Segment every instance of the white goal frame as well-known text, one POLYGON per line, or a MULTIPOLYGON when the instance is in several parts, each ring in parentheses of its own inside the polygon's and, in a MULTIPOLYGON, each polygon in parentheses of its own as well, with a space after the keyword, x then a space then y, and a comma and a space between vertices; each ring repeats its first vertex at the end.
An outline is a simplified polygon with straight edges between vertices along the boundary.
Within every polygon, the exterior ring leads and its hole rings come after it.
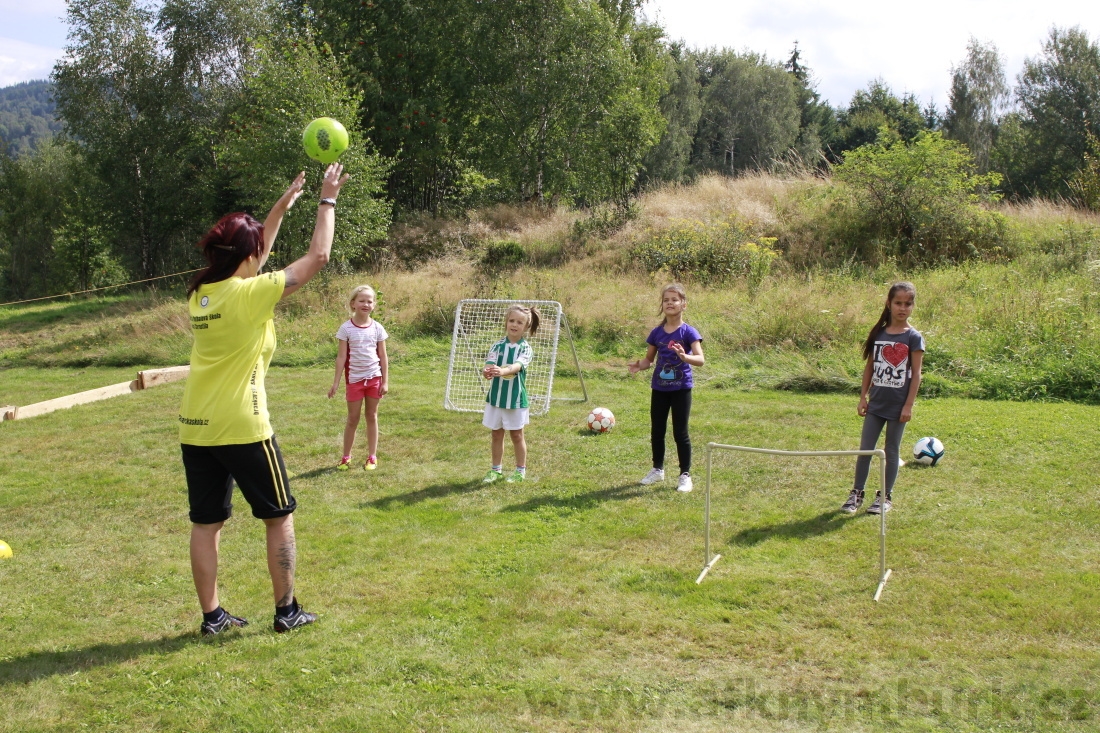
MULTIPOLYGON (((886 455, 884 449, 866 450, 807 451, 795 451, 759 448, 729 445, 709 442, 706 449, 706 486, 704 516, 705 552, 703 568, 695 583, 700 584, 709 571, 721 557, 720 553, 711 557, 710 546, 710 514, 713 453, 717 451, 731 451, 794 457, 803 456, 872 456, 880 458, 881 492, 884 499, 886 495, 886 455)), ((875 603, 879 601, 885 585, 892 573, 886 566, 886 512, 882 511, 880 515, 879 581, 873 599, 875 603)))
POLYGON ((575 402, 588 402, 588 396, 577 352, 568 321, 560 303, 550 300, 462 299, 456 307, 444 402, 444 409, 461 412, 484 412, 489 381, 481 375, 489 349, 504 336, 504 315, 510 305, 517 304, 537 308, 540 315, 540 323, 536 336, 528 339, 533 349, 532 364, 527 368, 526 384, 531 416, 545 415, 549 410, 552 400, 575 402), (563 331, 567 337, 582 392, 581 397, 552 397, 552 390, 560 337, 563 331))

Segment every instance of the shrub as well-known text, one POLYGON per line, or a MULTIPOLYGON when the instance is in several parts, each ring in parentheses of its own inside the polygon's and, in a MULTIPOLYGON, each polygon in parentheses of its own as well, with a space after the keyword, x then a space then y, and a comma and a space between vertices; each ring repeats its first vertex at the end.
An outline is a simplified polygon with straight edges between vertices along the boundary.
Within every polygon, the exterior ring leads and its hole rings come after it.
POLYGON ((1078 170, 1069 184, 1078 205, 1089 210, 1100 212, 1100 140, 1090 132, 1088 136, 1088 151, 1084 154, 1083 166, 1078 170))
POLYGON ((594 353, 604 355, 612 354, 623 356, 637 351, 638 335, 631 325, 625 324, 614 320, 601 318, 586 326, 581 333, 589 342, 594 353))
POLYGON ((819 227, 829 234, 832 253, 874 264, 893 259, 904 265, 923 265, 999 256, 1009 231, 1005 216, 981 207, 1000 198, 993 190, 1000 182, 999 174, 976 175, 973 159, 965 146, 936 132, 923 132, 910 142, 901 141, 883 129, 878 142, 850 151, 835 169, 834 177, 841 185, 832 188, 830 205, 822 208, 819 215, 827 218, 819 227))
POLYGON ((716 223, 682 222, 668 229, 652 234, 649 238, 635 244, 629 254, 631 260, 649 273, 666 272, 675 280, 686 280, 706 284, 717 284, 737 278, 746 278, 752 289, 756 289, 769 272, 774 260, 778 255, 774 248, 775 238, 761 238, 751 242, 749 231, 733 219, 716 223))
POLYGON ((405 269, 413 270, 430 262, 451 257, 468 257, 469 251, 479 246, 485 235, 484 227, 476 225, 467 225, 460 221, 426 215, 412 217, 408 220, 391 227, 386 244, 392 260, 405 269))
POLYGON ((519 242, 508 240, 488 243, 479 261, 479 268, 486 273, 512 272, 529 259, 524 248, 519 242))
POLYGON ((593 208, 587 217, 575 221, 572 226, 571 233, 571 239, 578 243, 584 243, 593 238, 605 239, 619 230, 630 221, 637 218, 639 211, 638 205, 634 201, 630 201, 625 204, 619 205, 603 204, 593 208))
POLYGON ((759 243, 753 242, 744 243, 741 248, 747 261, 746 275, 751 292, 755 293, 764 280, 770 273, 772 265, 778 254, 773 247, 777 239, 769 237, 761 237, 759 243))

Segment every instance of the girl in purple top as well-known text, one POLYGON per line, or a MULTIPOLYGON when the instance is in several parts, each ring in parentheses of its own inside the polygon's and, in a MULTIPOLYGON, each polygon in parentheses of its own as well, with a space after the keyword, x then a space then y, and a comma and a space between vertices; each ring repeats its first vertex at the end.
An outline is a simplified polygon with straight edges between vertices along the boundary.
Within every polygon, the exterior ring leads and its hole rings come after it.
POLYGON ((674 283, 664 287, 661 296, 662 323, 651 332, 646 341, 648 346, 645 358, 630 363, 627 368, 633 374, 656 365, 652 376, 651 415, 651 439, 653 467, 641 481, 642 486, 664 481, 665 432, 668 416, 671 412, 680 470, 678 491, 690 492, 693 486, 690 474, 691 462, 691 446, 688 428, 693 383, 692 368, 704 365, 701 334, 682 320, 687 304, 687 295, 682 285, 674 283))

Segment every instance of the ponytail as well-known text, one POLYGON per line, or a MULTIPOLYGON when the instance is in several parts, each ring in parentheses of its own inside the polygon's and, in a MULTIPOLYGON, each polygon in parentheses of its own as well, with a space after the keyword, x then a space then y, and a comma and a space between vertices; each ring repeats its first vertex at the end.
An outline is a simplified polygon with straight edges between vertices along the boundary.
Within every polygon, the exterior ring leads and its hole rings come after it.
POLYGON ((535 307, 530 307, 530 319, 529 332, 530 336, 534 337, 539 326, 540 320, 540 315, 538 309, 535 307))
POLYGON ((881 330, 888 326, 890 321, 890 311, 888 303, 870 331, 863 345, 862 351, 864 360, 870 359, 873 355, 875 342, 881 330))

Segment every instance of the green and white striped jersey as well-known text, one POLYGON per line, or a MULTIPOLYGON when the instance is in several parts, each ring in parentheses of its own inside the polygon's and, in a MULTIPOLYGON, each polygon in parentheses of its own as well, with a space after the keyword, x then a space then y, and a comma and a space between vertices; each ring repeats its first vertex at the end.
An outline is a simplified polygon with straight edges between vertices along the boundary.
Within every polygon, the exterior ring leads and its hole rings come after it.
POLYGON ((493 345, 488 353, 485 363, 505 367, 518 363, 524 365, 518 374, 506 377, 494 377, 491 381, 490 387, 486 400, 488 404, 505 409, 528 408, 528 398, 525 384, 526 378, 526 368, 531 362, 533 355, 532 348, 524 338, 514 343, 505 338, 493 345))

